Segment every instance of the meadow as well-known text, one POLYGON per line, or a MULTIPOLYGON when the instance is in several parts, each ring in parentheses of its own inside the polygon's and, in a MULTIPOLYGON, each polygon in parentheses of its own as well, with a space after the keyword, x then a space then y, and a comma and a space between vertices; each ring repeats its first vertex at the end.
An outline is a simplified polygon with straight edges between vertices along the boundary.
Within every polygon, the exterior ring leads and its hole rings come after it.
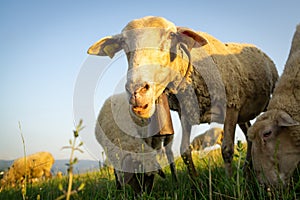
MULTIPOLYGON (((220 149, 216 149, 211 151, 204 156, 199 156, 199 153, 193 153, 193 157, 199 176, 199 183, 195 188, 189 177, 187 170, 181 158, 175 160, 179 180, 178 185, 172 182, 171 173, 169 167, 163 168, 166 175, 165 180, 158 176, 155 177, 154 186, 152 192, 148 194, 143 193, 141 196, 135 197, 132 189, 128 186, 123 187, 121 190, 117 190, 115 184, 115 179, 112 167, 108 166, 102 168, 96 172, 90 172, 83 174, 74 174, 72 188, 74 188, 71 199, 155 199, 159 199, 163 200, 168 199, 229 199, 271 199, 300 199, 300 187, 299 172, 297 169, 289 186, 280 188, 276 190, 263 188, 257 183, 255 179, 244 177, 242 167, 245 156, 245 145, 239 143, 236 148, 233 165, 234 169, 234 174, 230 179, 226 175, 221 154, 220 149)), ((24 197, 24 187, 20 186, 13 188, 6 188, 0 192, 0 199, 58 199, 63 193, 63 188, 68 187, 69 175, 61 177, 53 177, 52 179, 40 182, 26 185, 26 194, 24 197)))

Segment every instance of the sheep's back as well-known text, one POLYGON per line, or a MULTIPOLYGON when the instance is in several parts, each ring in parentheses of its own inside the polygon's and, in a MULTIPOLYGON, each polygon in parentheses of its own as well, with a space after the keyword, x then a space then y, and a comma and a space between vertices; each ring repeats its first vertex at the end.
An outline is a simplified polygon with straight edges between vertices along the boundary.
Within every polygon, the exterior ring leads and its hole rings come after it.
POLYGON ((298 51, 290 56, 286 64, 285 68, 281 77, 277 84, 273 94, 272 98, 269 103, 268 110, 274 109, 283 110, 291 115, 295 120, 300 121, 300 51, 298 51))
POLYGON ((43 175, 44 170, 49 171, 50 171, 51 168, 54 162, 54 159, 52 155, 48 152, 39 152, 34 154, 26 156, 26 158, 24 157, 16 159, 13 163, 11 167, 8 172, 9 173, 14 177, 15 181, 17 181, 24 177, 25 173, 24 168, 25 170, 25 158, 26 160, 26 172, 30 179, 33 174, 33 178, 38 178, 43 175), (42 173, 33 173, 36 171, 40 171, 42 173), (38 174, 37 177, 35 177, 35 174, 38 174))
MULTIPOLYGON (((251 120, 257 115, 264 110, 278 78, 278 74, 275 66, 272 60, 258 48, 251 44, 223 43, 206 33, 199 33, 208 40, 208 44, 201 48, 196 48, 192 50, 192 54, 193 64, 195 72, 194 83, 196 92, 201 89, 197 87, 203 87, 203 82, 205 82, 207 91, 197 93, 201 96, 208 93, 210 102, 220 102, 220 107, 222 107, 224 103, 228 107, 234 107, 242 111, 238 122, 251 120), (202 81, 197 82, 197 79, 202 81), (202 76, 200 78, 196 76, 202 76)), ((203 102, 199 96, 198 98, 198 102, 203 102)))

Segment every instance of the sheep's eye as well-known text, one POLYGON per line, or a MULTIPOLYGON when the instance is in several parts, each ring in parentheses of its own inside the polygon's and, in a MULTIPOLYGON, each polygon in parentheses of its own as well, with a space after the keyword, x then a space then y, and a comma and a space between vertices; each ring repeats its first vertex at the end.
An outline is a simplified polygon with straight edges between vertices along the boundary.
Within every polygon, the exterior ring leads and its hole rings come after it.
POLYGON ((127 45, 126 44, 125 39, 124 40, 123 38, 119 40, 119 43, 123 46, 127 45))
POLYGON ((172 39, 176 37, 176 33, 172 32, 170 32, 169 39, 172 39))
POLYGON ((263 137, 266 138, 268 138, 272 133, 272 131, 268 131, 264 133, 263 132, 263 137))

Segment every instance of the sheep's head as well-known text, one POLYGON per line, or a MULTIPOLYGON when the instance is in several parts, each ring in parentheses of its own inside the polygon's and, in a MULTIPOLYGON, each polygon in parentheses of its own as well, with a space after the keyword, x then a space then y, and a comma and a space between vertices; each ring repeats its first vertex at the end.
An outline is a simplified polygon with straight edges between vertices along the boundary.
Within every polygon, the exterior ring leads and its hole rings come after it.
POLYGON ((249 128, 248 135, 249 138, 252 142, 252 148, 251 152, 252 156, 254 170, 260 183, 276 187, 287 183, 300 160, 300 147, 298 139, 300 135, 300 130, 299 123, 292 118, 289 114, 281 110, 270 110, 260 116, 256 121, 253 126, 249 128))
POLYGON ((155 101, 167 87, 171 92, 176 93, 176 89, 185 78, 188 83, 191 72, 189 51, 193 48, 205 45, 207 41, 194 31, 186 28, 177 27, 172 23, 163 18, 157 17, 146 17, 129 22, 120 34, 103 38, 90 47, 88 51, 89 54, 113 57, 115 53, 123 49, 126 54, 128 62, 128 67, 126 89, 129 96, 129 100, 132 107, 132 111, 137 115, 143 118, 147 118, 151 117, 155 110, 155 101))

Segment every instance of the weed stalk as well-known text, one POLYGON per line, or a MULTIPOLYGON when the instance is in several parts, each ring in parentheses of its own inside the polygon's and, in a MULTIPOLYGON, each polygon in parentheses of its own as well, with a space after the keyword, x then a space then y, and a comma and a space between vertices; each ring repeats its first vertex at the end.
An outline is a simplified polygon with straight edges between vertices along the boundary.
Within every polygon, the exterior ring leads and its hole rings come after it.
POLYGON ((18 122, 19 126, 20 133, 22 140, 23 151, 24 157, 24 167, 25 173, 24 173, 25 175, 24 180, 25 178, 24 185, 21 190, 22 194, 22 196, 23 200, 27 199, 26 198, 27 192, 27 181, 28 177, 27 172, 27 163, 26 148, 24 136, 22 130, 21 123, 20 121, 18 122))
POLYGON ((67 191, 64 190, 62 184, 59 184, 59 190, 61 190, 64 194, 57 198, 56 200, 58 200, 62 199, 66 197, 66 200, 69 200, 71 196, 71 195, 75 194, 84 189, 85 184, 83 183, 76 189, 72 190, 73 178, 73 169, 74 165, 78 162, 78 159, 75 157, 74 159, 74 155, 75 151, 78 151, 82 153, 84 152, 79 148, 83 145, 83 142, 80 142, 77 146, 77 139, 79 135, 79 132, 85 127, 82 127, 82 121, 81 119, 78 125, 77 125, 75 130, 72 132, 74 133, 73 142, 70 138, 69 142, 70 146, 65 146, 61 149, 71 149, 70 160, 69 158, 69 163, 65 164, 68 166, 68 186, 67 191))

